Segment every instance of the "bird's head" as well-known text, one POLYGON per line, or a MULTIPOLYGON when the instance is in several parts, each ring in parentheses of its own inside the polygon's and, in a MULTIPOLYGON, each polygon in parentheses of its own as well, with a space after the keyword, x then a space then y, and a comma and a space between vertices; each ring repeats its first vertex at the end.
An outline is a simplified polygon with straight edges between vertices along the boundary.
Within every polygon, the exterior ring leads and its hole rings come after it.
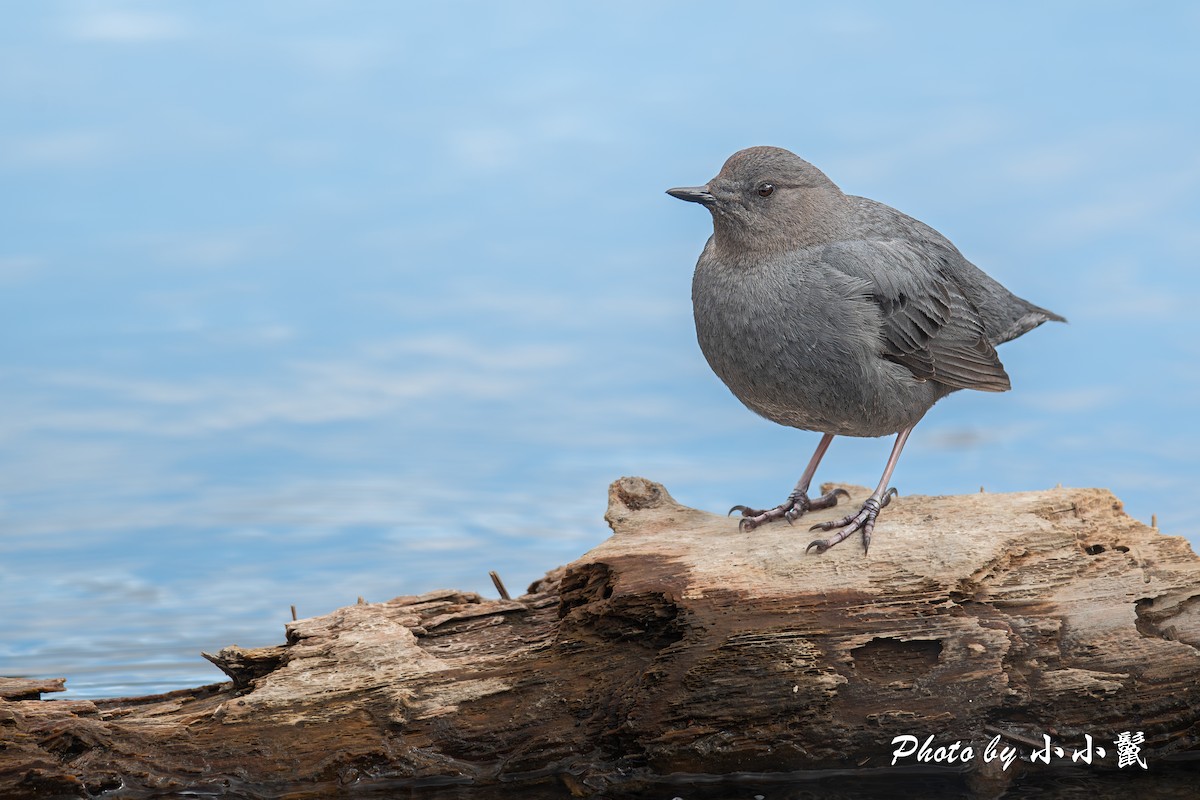
POLYGON ((674 188, 666 192, 673 197, 705 206, 712 213, 717 247, 740 253, 780 252, 834 240, 839 231, 840 209, 846 198, 834 183, 812 164, 781 148, 760 146, 741 150, 727 160, 717 176, 703 186, 674 188))

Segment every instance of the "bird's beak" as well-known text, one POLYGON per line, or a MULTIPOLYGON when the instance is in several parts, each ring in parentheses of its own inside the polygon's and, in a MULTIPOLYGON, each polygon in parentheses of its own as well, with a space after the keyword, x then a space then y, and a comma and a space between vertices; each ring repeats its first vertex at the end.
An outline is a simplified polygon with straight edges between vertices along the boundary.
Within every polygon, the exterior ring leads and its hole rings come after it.
POLYGON ((715 198, 710 192, 707 185, 698 187, 686 187, 674 188, 667 190, 667 194, 678 199, 690 202, 696 202, 706 206, 710 206, 715 202, 715 198))

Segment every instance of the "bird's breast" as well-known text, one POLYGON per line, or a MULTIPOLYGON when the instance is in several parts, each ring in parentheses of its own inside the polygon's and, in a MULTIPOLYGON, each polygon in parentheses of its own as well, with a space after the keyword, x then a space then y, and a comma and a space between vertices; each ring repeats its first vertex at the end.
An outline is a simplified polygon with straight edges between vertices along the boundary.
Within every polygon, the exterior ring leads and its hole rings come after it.
POLYGON ((917 383, 907 372, 881 357, 881 322, 877 308, 862 297, 861 288, 844 276, 825 274, 818 263, 796 256, 749 265, 725 263, 714 257, 709 247, 698 263, 693 282, 693 304, 698 343, 710 366, 737 398, 753 411, 782 425, 843 435, 876 436, 892 433, 918 419, 937 397, 924 401, 930 389, 917 383), (910 420, 915 397, 919 408, 915 418, 910 420))

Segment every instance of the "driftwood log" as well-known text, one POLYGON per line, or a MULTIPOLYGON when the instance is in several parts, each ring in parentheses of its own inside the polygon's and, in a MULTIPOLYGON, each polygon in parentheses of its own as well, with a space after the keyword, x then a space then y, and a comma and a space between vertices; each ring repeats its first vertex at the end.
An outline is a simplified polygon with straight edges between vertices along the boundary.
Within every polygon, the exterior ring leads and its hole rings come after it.
MULTIPOLYGON (((175 792, 300 797, 424 786, 548 786, 577 795, 630 796, 667 776, 805 780, 805 776, 894 776, 896 770, 942 766, 987 795, 999 796, 1015 775, 1060 769, 1163 776, 1200 753, 1200 562, 1186 543, 1130 519, 1108 491, 1087 489, 897 499, 882 516, 867 557, 854 539, 822 555, 806 554, 807 525, 774 524, 742 535, 735 520, 682 507, 656 482, 626 477, 610 487, 609 539, 570 565, 553 570, 516 600, 490 600, 451 590, 358 605, 287 624, 285 644, 252 650, 230 647, 207 657, 230 676, 229 682, 156 696, 94 701, 41 700, 62 681, 0 680, 0 796, 162 796, 175 792), (1030 755, 1046 736, 1067 752, 1053 764, 984 762, 988 741, 1030 755), (1139 763, 1117 770, 1120 733, 1141 734, 1139 763), (893 765, 896 736, 930 737, 930 747, 893 765), (1069 763, 1088 735, 1108 752, 1089 766, 1069 763), (945 762, 946 747, 957 741, 975 750, 971 762, 945 762)), ((831 518, 845 508, 814 513, 811 522, 831 518)), ((847 486, 857 501, 867 492, 847 486)))

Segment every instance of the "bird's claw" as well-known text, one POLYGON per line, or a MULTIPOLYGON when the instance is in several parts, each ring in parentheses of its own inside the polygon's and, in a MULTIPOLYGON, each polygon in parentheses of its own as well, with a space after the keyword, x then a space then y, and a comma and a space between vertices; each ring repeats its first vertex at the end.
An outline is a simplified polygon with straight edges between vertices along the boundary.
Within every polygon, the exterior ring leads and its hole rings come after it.
POLYGON ((785 502, 771 509, 756 509, 740 504, 732 507, 726 516, 739 512, 743 516, 739 523, 739 531, 749 532, 768 522, 784 518, 789 524, 808 511, 828 508, 836 505, 839 493, 849 499, 850 495, 845 489, 837 488, 819 497, 810 500, 804 491, 794 491, 785 502))
MULTIPOLYGON (((832 490, 821 498, 818 499, 824 499, 830 497, 835 497, 839 494, 843 496, 848 500, 850 499, 851 495, 846 489, 838 487, 832 490)), ((829 503, 830 506, 836 505, 836 499, 829 503)))
POLYGON ((861 529, 863 536, 864 555, 868 552, 876 519, 881 509, 887 506, 893 497, 898 496, 898 491, 894 488, 889 488, 878 501, 874 496, 867 499, 857 513, 845 516, 837 520, 820 523, 811 526, 810 531, 831 531, 837 529, 836 533, 828 538, 815 540, 807 546, 806 552, 815 549, 817 554, 821 554, 861 529))
POLYGON ((806 553, 816 547, 816 552, 818 555, 827 551, 832 545, 826 540, 815 540, 806 547, 806 553))

